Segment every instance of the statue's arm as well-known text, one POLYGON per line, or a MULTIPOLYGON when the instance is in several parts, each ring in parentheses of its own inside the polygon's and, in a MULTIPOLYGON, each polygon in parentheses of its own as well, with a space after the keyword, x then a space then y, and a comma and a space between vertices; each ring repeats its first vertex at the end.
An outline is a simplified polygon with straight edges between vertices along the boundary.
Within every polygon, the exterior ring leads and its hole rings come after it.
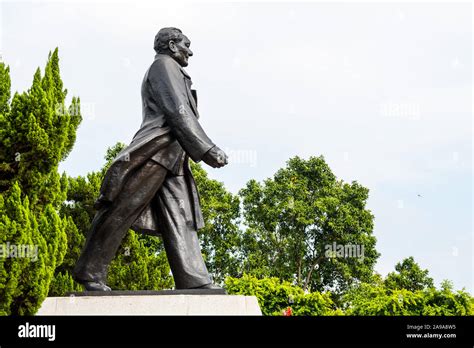
POLYGON ((184 150, 195 162, 199 162, 203 157, 205 153, 215 146, 215 145, 207 135, 199 123, 189 104, 183 75, 177 66, 171 61, 163 60, 165 61, 155 62, 150 69, 148 76, 148 82, 150 83, 155 100, 164 112, 169 126, 172 132, 184 150))

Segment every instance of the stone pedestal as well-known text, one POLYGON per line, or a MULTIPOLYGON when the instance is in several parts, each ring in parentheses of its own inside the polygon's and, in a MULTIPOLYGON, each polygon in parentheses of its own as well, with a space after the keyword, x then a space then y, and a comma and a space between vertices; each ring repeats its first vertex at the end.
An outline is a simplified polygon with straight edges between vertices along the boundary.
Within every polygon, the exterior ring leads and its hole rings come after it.
POLYGON ((262 315, 256 297, 252 296, 230 295, 225 295, 220 291, 184 290, 167 290, 165 291, 126 291, 94 292, 74 293, 64 297, 48 297, 36 315, 165 315, 262 315))

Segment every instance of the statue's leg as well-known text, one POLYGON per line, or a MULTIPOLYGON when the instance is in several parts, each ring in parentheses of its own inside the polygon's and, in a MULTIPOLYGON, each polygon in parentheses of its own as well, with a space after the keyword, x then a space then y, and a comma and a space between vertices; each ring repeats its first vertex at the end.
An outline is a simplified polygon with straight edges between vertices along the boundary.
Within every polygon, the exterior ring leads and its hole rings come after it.
POLYGON ((191 205, 189 189, 184 176, 168 176, 161 187, 158 196, 158 217, 160 230, 169 262, 177 289, 187 289, 200 287, 212 283, 212 282, 202 256, 191 205))
POLYGON ((80 282, 96 282, 105 283, 107 276, 107 267, 114 257, 120 245, 128 230, 133 223, 146 206, 150 203, 162 184, 167 174, 167 170, 156 162, 150 160, 141 167, 129 178, 116 198, 110 205, 103 208, 98 211, 94 218, 83 250, 79 259, 76 264, 74 272, 75 278, 80 282))

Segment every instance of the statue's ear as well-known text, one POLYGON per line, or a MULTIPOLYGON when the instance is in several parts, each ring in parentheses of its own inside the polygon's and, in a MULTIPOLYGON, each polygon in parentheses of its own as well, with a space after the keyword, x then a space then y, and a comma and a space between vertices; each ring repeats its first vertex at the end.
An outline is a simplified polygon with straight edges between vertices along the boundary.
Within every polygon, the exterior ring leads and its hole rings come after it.
POLYGON ((172 40, 170 40, 168 44, 169 45, 169 49, 174 53, 178 51, 177 50, 176 43, 172 40))

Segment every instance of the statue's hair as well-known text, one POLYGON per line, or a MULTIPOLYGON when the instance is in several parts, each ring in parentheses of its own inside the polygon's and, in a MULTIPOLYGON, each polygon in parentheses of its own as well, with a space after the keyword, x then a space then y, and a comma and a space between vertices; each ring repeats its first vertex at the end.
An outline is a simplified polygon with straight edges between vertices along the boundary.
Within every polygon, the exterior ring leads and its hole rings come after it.
POLYGON ((154 48, 157 53, 166 53, 169 48, 169 41, 179 42, 183 39, 183 35, 181 30, 177 28, 171 27, 167 27, 159 30, 155 37, 154 44, 154 48))

